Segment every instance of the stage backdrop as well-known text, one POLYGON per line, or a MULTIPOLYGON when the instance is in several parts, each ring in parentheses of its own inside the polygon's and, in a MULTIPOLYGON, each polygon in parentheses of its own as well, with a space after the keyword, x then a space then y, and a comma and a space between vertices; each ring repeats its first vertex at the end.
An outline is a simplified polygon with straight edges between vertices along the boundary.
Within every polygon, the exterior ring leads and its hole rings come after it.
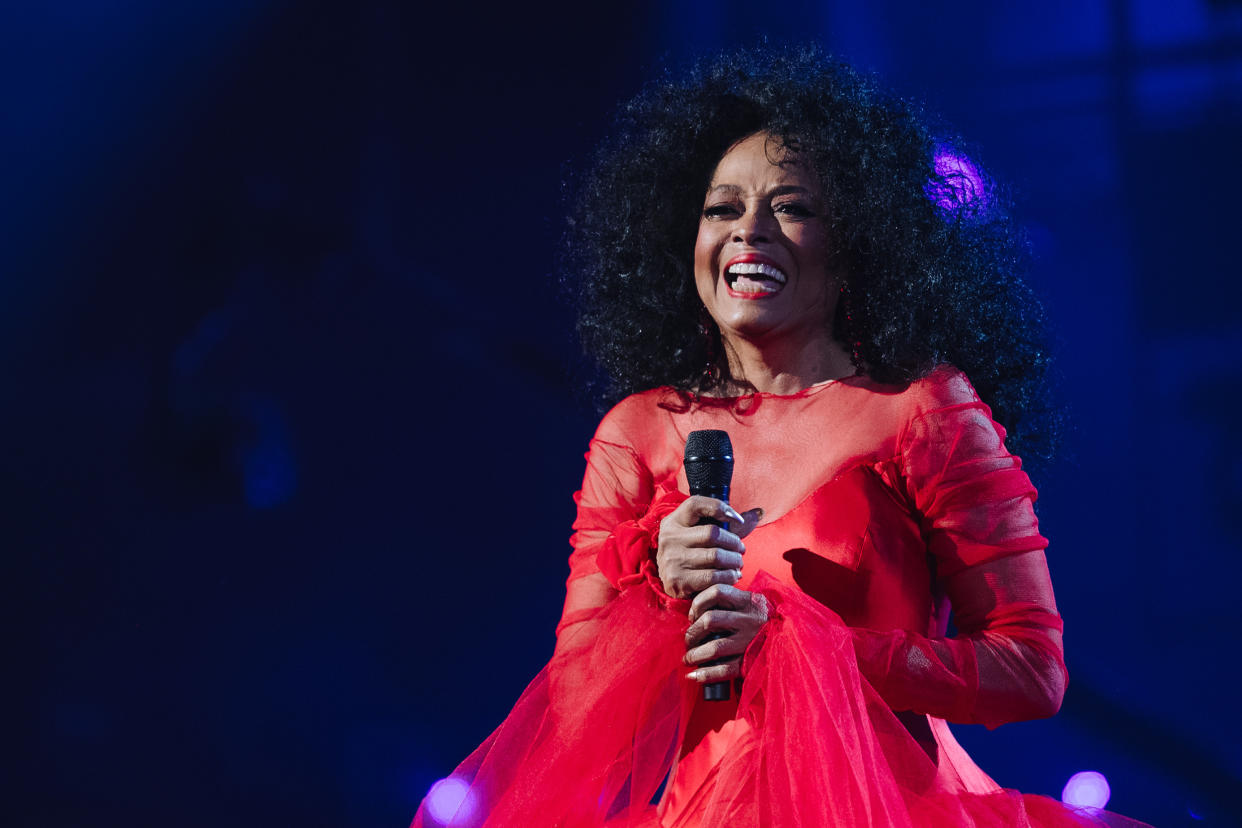
POLYGON ((1036 255, 1031 279, 1057 326, 1062 399, 1075 426, 1064 460, 1036 476, 1072 679, 1060 717, 958 735, 1000 783, 1056 796, 1072 773, 1095 769, 1111 781, 1113 809, 1165 826, 1233 824, 1224 797, 1242 788, 1242 734, 1234 710, 1242 466, 1235 427, 1242 383, 1242 288, 1234 239, 1242 174, 1242 9, 1225 0, 1061 0, 1021 3, 868 2, 544 4, 132 0, 126 3, 48 2, 8 10, 3 27, 5 187, 0 295, 5 553, 16 688, 9 825, 405 825, 426 790, 488 733, 551 652, 583 452, 597 418, 551 269, 562 224, 561 182, 604 133, 612 107, 665 67, 725 45, 817 41, 926 104, 980 147, 975 160, 1017 189, 1036 255))

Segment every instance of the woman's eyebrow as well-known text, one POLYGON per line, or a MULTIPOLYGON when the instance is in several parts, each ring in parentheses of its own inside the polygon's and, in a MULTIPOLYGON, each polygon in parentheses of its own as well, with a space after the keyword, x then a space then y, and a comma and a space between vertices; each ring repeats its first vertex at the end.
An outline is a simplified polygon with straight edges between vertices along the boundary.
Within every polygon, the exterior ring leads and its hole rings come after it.
POLYGON ((771 196, 776 196, 788 194, 798 194, 811 195, 811 191, 804 187, 796 185, 783 185, 773 188, 768 194, 771 196))
MULTIPOLYGON (((789 194, 800 194, 811 195, 811 191, 804 187, 796 185, 779 185, 766 192, 765 195, 770 196, 777 196, 789 194)), ((734 195, 742 192, 742 188, 734 184, 718 184, 710 188, 707 193, 709 196, 715 193, 734 195)))

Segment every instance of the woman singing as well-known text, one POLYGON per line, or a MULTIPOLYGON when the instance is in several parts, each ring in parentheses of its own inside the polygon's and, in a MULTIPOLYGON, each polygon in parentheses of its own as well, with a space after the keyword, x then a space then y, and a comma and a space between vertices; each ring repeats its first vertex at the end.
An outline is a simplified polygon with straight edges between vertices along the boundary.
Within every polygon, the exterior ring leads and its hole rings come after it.
POLYGON ((578 287, 581 339, 609 375, 617 402, 592 438, 575 524, 567 594, 555 655, 502 725, 454 774, 472 787, 454 816, 416 816, 415 825, 907 826, 1091 824, 1052 800, 999 789, 957 745, 945 722, 1000 724, 1055 714, 1066 685, 1061 629, 1033 507, 1035 492, 1014 451, 1045 456, 1054 443, 1055 419, 1045 405, 1041 310, 1017 276, 1022 241, 994 191, 963 186, 934 165, 937 143, 914 111, 853 71, 810 51, 733 53, 650 88, 622 109, 617 130, 582 183, 566 242, 567 272, 578 287), (689 496, 682 460, 687 434, 702 428, 728 431, 735 459, 731 501, 689 496), (700 686, 725 680, 736 688, 728 701, 704 701, 700 686))

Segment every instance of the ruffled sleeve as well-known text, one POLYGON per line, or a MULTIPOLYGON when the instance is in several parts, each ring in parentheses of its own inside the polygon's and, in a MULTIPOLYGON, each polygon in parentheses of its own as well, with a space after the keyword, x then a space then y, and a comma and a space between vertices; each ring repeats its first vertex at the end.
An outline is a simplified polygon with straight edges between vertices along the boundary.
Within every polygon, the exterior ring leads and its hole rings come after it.
POLYGON ((922 413, 909 424, 900 438, 900 461, 908 496, 920 515, 929 550, 942 577, 950 576, 973 564, 1047 547, 1047 541, 1040 535, 1033 507, 1036 491, 1019 460, 1004 448, 1004 429, 992 420, 990 410, 967 386, 956 389, 953 398, 970 393, 970 399, 922 413))
POLYGON ((855 641, 860 667, 892 709, 915 711, 962 723, 981 723, 993 727, 1003 723, 1052 715, 1059 707, 1067 679, 1061 641, 1062 624, 1056 608, 1044 554, 1047 541, 1040 535, 1033 507, 1036 493, 1018 458, 1006 451, 1003 431, 961 374, 943 369, 930 379, 930 406, 913 414, 900 435, 898 461, 906 496, 918 514, 939 587, 951 603, 958 632, 955 638, 935 638, 908 631, 855 630, 855 641))
POLYGON ((558 628, 558 641, 567 627, 587 622, 623 588, 648 582, 666 604, 668 600, 659 589, 650 557, 658 542, 659 523, 688 497, 677 489, 675 476, 666 476, 658 481, 641 458, 623 424, 616 408, 602 422, 586 453, 587 465, 581 490, 574 495, 577 507, 565 607, 558 628))

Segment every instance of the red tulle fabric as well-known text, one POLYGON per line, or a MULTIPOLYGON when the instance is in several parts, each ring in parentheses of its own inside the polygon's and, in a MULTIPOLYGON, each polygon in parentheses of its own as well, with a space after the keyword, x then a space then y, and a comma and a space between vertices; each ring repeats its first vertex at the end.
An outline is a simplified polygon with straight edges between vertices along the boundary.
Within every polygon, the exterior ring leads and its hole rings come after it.
POLYGON ((457 811, 431 817, 425 803, 413 826, 587 826, 640 824, 655 817, 650 803, 674 757, 689 693, 693 691, 679 669, 684 651, 685 614, 667 610, 645 582, 632 586, 601 610, 595 620, 613 634, 593 637, 586 647, 566 647, 531 683, 505 721, 452 775, 472 785, 457 811))
POLYGON ((642 568, 658 542, 658 531, 660 522, 671 513, 689 496, 685 493, 678 491, 673 480, 666 480, 661 486, 655 499, 641 518, 623 521, 614 528, 605 541, 597 557, 597 565, 600 571, 614 587, 621 588, 643 580, 642 568))
POLYGON ((968 781, 943 772, 864 677, 854 655, 853 633, 833 612, 802 593, 761 575, 753 585, 769 599, 773 618, 748 650, 731 748, 673 821, 663 818, 653 800, 682 738, 686 715, 700 689, 683 679, 685 617, 680 606, 667 607, 646 583, 633 585, 601 611, 599 621, 617 634, 596 637, 588 650, 553 660, 529 686, 505 723, 452 774, 472 786, 458 810, 432 817, 424 807, 414 819, 415 828, 505 826, 697 826, 701 828, 811 826, 1086 826, 1136 824, 1105 814, 1076 813, 1049 799, 1001 789, 970 791, 968 781))
POLYGON ((782 398, 767 395, 703 404, 661 389, 627 399, 605 418, 591 445, 575 523, 566 602, 553 659, 527 689, 503 724, 452 775, 470 789, 453 808, 425 803, 413 822, 420 826, 696 826, 1030 826, 1139 825, 1110 814, 1078 814, 1049 799, 1000 789, 956 743, 945 721, 996 725, 1055 713, 1066 683, 1060 627, 1033 509, 1034 488, 1003 444, 1003 433, 963 376, 947 367, 905 389, 891 389, 859 377, 782 398), (764 522, 747 537, 742 587, 765 594, 772 616, 746 652, 740 692, 729 702, 704 703, 683 662, 688 603, 664 596, 651 556, 660 522, 686 496, 680 456, 687 432, 699 428, 726 428, 735 446, 734 504, 765 507, 764 522), (950 606, 959 634, 945 635, 950 606))

